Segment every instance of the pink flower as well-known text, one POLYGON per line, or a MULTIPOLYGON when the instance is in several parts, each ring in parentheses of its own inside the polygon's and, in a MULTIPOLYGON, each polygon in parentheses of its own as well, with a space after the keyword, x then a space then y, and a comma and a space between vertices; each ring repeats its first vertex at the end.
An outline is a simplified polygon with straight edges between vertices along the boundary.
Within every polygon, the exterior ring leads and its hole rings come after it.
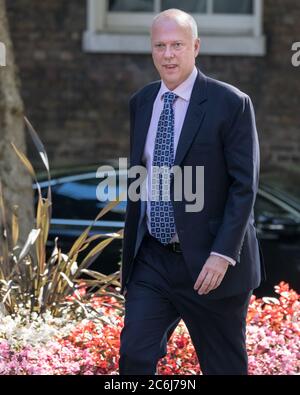
MULTIPOLYGON (((123 318, 118 311, 109 305, 120 307, 119 303, 115 298, 97 297, 92 300, 93 307, 101 310, 108 321, 84 321, 78 324, 72 332, 66 337, 56 337, 42 346, 23 345, 16 349, 12 348, 8 340, 0 339, 0 374, 39 375, 83 375, 118 374, 118 366, 120 339, 120 333, 123 326, 123 318)), ((251 298, 247 320, 247 346, 249 358, 249 374, 260 375, 300 374, 300 320, 299 316, 300 296, 292 290, 285 283, 281 283, 275 288, 280 297, 276 300, 251 298)), ((160 360, 158 367, 159 373, 163 375, 170 374, 201 374, 196 354, 184 323, 181 321, 169 342, 167 356, 160 360)), ((84 295, 85 289, 81 287, 80 291, 84 295)))

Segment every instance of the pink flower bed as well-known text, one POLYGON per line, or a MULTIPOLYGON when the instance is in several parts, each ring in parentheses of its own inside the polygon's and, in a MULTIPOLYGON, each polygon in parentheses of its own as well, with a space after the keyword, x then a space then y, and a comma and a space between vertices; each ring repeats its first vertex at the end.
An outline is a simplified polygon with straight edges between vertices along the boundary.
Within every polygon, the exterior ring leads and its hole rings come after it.
MULTIPOLYGON (((54 338, 42 345, 23 345, 18 348, 10 346, 8 339, 0 339, 0 374, 20 374, 24 375, 41 374, 61 375, 118 374, 118 358, 120 332, 123 325, 123 317, 113 307, 103 307, 103 302, 118 304, 114 298, 94 299, 93 304, 95 308, 101 307, 109 321, 108 323, 86 320, 76 325, 69 335, 62 338, 54 338)), ((300 321, 299 317, 300 307, 300 296, 289 288, 287 284, 282 283, 276 288, 279 298, 273 299, 268 298, 258 299, 252 297, 247 320, 247 344, 249 359, 249 374, 258 375, 300 374, 300 321)), ((168 356, 159 362, 158 370, 160 375, 173 374, 200 374, 196 355, 184 324, 180 322, 170 341, 168 347, 168 356)))

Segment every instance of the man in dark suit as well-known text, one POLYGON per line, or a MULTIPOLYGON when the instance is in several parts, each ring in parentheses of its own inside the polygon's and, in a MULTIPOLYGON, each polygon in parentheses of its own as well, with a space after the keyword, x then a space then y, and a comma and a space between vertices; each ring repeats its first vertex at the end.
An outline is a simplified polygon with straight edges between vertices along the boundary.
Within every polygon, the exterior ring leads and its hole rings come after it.
POLYGON ((166 341, 179 320, 183 319, 188 329, 204 374, 247 374, 247 356, 245 338, 247 308, 253 289, 259 286, 262 276, 262 262, 254 222, 253 208, 258 187, 259 169, 259 148, 253 108, 250 98, 244 93, 230 85, 207 77, 195 67, 195 59, 199 53, 200 45, 195 21, 190 15, 178 10, 172 9, 163 12, 154 18, 151 33, 152 54, 154 62, 162 81, 150 83, 133 96, 130 102, 131 133, 130 138, 130 166, 144 166, 147 170, 147 201, 141 198, 134 202, 129 195, 125 222, 121 282, 121 292, 126 298, 124 327, 121 334, 120 359, 119 364, 120 374, 155 374, 157 362, 166 353, 166 341), (181 169, 182 185, 199 192, 199 179, 202 173, 195 170, 204 167, 204 178, 201 190, 204 200, 199 211, 187 207, 192 204, 185 191, 179 199, 175 192, 178 179, 175 172, 170 177, 170 200, 163 199, 162 176, 154 176, 154 168, 173 167, 181 169), (157 193, 158 199, 153 199, 153 190, 157 193), (191 168, 193 173, 184 171, 191 168))

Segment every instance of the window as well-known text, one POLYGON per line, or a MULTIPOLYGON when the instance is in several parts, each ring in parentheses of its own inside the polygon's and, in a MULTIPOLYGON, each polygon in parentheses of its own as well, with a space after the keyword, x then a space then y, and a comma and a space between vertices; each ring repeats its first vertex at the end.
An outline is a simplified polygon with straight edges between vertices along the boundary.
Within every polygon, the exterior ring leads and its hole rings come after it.
POLYGON ((262 32, 262 0, 187 0, 183 1, 172 0, 88 0, 88 28, 84 36, 84 49, 88 51, 135 53, 150 53, 149 29, 154 15, 168 8, 179 8, 192 14, 197 22, 199 29, 199 34, 202 39, 202 53, 206 54, 227 55, 263 55, 265 51, 265 41, 262 32))
POLYGON ((220 0, 184 0, 186 1, 162 0, 158 1, 152 0, 109 0, 108 7, 109 12, 157 12, 171 8, 179 8, 187 12, 196 13, 208 13, 243 14, 252 14, 253 10, 253 0, 232 0, 228 1, 220 0))

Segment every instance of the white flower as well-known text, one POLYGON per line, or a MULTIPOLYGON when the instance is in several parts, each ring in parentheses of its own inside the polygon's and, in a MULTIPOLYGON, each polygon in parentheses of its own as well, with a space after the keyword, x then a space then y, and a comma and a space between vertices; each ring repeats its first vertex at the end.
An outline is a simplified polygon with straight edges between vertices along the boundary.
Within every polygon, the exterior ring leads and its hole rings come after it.
POLYGON ((76 320, 71 320, 67 315, 63 318, 56 318, 52 316, 50 312, 47 312, 41 316, 38 316, 35 312, 30 315, 30 311, 25 309, 20 309, 19 313, 14 317, 9 315, 0 317, 0 339, 6 339, 11 346, 15 348, 26 346, 26 345, 37 346, 41 344, 45 344, 49 341, 53 340, 53 338, 61 338, 69 335, 78 323, 76 320))

